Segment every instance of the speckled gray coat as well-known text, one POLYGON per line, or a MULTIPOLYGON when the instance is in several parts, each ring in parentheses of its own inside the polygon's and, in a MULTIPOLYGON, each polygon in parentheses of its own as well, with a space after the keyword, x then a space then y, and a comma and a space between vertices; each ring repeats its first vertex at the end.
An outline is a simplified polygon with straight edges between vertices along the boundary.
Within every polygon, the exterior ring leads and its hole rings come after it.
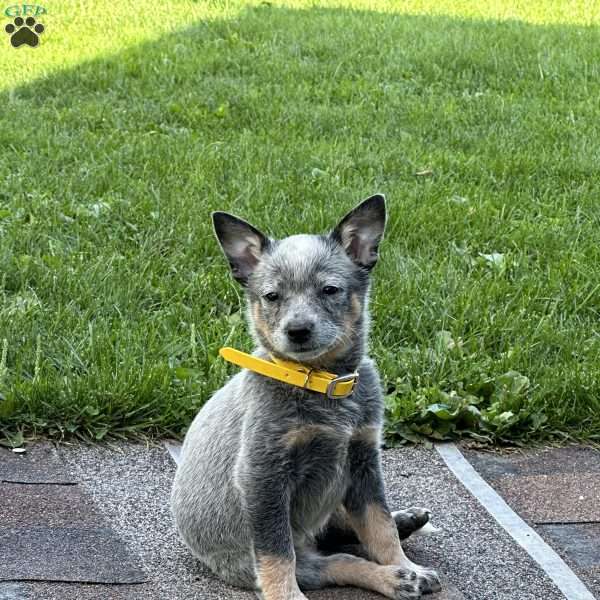
POLYGON ((260 590, 265 600, 302 599, 302 590, 332 585, 358 585, 397 599, 412 599, 440 587, 436 572, 411 563, 404 555, 398 538, 423 526, 428 517, 420 508, 391 514, 386 503, 380 468, 380 437, 383 415, 383 403, 378 374, 372 360, 365 353, 368 324, 369 275, 376 261, 385 223, 385 200, 379 194, 364 201, 346 216, 329 235, 297 235, 277 241, 268 238, 248 223, 225 213, 214 213, 215 230, 235 277, 246 288, 248 320, 256 342, 255 355, 267 358, 272 355, 339 374, 359 372, 358 384, 351 396, 337 400, 242 369, 206 403, 188 430, 172 493, 172 508, 180 535, 194 554, 220 577, 231 584, 260 590))

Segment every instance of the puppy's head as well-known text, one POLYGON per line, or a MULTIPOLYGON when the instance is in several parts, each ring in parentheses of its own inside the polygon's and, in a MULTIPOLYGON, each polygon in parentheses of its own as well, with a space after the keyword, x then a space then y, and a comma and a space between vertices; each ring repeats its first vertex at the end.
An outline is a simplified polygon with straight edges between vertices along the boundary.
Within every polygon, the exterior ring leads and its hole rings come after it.
POLYGON ((270 239, 253 226, 239 218, 224 212, 213 212, 215 233, 230 264, 234 278, 245 287, 249 303, 248 310, 252 332, 259 343, 276 356, 316 365, 325 365, 342 356, 362 341, 365 329, 365 316, 369 284, 369 273, 377 261, 379 244, 382 238, 386 220, 385 201, 383 195, 376 195, 365 200, 344 217, 329 235, 295 235, 279 240, 270 239))

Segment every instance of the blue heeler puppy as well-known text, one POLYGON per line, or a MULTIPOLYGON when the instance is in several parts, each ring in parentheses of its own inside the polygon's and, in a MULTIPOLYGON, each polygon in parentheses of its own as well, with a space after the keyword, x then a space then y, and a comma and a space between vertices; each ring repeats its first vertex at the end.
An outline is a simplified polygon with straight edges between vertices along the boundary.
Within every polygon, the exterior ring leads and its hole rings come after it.
POLYGON ((280 240, 269 239, 249 223, 221 211, 213 214, 215 232, 236 279, 246 290, 248 319, 256 345, 254 355, 268 360, 282 359, 340 375, 356 372, 360 375, 353 393, 344 398, 334 398, 244 369, 237 374, 206 403, 188 430, 172 492, 172 509, 179 532, 192 553, 227 583, 261 591, 264 600, 304 600, 303 591, 334 585, 368 588, 393 599, 414 599, 440 588, 437 572, 410 562, 399 541, 424 526, 429 516, 424 509, 410 509, 391 514, 386 502, 380 460, 383 401, 378 372, 367 354, 369 274, 376 262, 386 220, 385 198, 378 194, 357 205, 329 235, 296 235, 280 240))

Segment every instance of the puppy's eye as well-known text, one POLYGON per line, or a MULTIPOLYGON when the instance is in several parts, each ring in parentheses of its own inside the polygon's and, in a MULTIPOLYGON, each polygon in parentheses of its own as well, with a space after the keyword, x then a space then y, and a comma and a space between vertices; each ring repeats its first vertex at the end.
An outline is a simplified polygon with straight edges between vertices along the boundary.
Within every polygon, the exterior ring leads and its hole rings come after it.
POLYGON ((322 292, 326 295, 333 295, 339 292, 340 290, 341 289, 335 286, 328 285, 323 288, 322 292))
POLYGON ((263 297, 270 302, 274 302, 278 300, 279 299, 279 295, 275 292, 269 292, 263 297))

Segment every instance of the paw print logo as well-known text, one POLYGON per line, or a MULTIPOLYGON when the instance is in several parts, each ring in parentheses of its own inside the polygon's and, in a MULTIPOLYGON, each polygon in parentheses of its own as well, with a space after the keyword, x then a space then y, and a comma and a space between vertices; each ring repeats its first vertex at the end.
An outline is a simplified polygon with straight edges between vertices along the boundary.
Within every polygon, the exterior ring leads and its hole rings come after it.
POLYGON ((16 48, 24 44, 35 47, 39 44, 39 34, 43 33, 45 28, 41 23, 37 23, 33 17, 28 17, 25 21, 20 17, 15 17, 14 22, 6 25, 5 30, 10 36, 11 45, 16 48))

